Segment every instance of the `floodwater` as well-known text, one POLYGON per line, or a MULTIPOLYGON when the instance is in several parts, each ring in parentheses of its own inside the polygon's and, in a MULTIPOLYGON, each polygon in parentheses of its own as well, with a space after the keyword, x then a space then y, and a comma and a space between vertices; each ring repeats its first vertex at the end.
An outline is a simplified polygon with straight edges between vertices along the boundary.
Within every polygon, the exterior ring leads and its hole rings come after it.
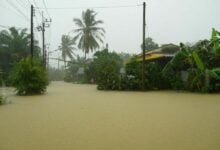
POLYGON ((200 94, 180 93, 167 91, 159 92, 110 92, 98 91, 94 85, 77 85, 60 82, 54 82, 49 86, 47 94, 40 96, 35 96, 19 97, 14 95, 8 96, 12 103, 0 107, 0 150, 220 150, 220 95, 216 94, 211 95, 205 94, 200 94))

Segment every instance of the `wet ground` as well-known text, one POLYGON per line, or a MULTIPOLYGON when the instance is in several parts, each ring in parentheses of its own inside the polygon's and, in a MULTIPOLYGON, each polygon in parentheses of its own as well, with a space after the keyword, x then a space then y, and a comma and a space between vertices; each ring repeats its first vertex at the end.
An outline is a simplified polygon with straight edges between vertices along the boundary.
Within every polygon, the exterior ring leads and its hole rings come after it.
POLYGON ((13 95, 8 96, 12 103, 0 107, 0 150, 220 150, 220 95, 193 94, 172 92, 168 91, 158 92, 111 92, 97 91, 95 86, 91 85, 77 85, 60 82, 54 82, 49 86, 47 94, 40 96, 34 96, 20 97, 13 95))

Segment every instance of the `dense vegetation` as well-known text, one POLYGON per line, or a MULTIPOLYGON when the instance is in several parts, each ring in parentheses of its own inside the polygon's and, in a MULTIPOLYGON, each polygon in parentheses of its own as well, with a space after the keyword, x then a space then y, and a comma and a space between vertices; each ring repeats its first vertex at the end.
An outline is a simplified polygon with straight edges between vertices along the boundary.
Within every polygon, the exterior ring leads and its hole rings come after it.
POLYGON ((181 50, 167 65, 163 70, 163 73, 169 82, 172 89, 183 90, 188 90, 198 92, 216 92, 220 91, 220 38, 220 33, 214 29, 213 28, 212 36, 210 40, 206 40, 200 41, 193 46, 192 47, 188 47, 181 44, 181 50), (181 76, 184 70, 185 72, 187 77, 187 81, 183 81, 181 77, 181 76))
POLYGON ((72 61, 68 63, 67 68, 65 74, 64 81, 78 83, 86 83, 89 81, 85 79, 86 77, 84 75, 84 71, 86 67, 87 69, 88 63, 89 60, 84 60, 86 59, 78 56, 77 57, 76 59, 72 59, 72 61))
MULTIPOLYGON (((0 33, 0 73, 1 79, 2 79, 7 83, 5 84, 10 85, 11 83, 10 79, 8 78, 11 71, 14 66, 22 59, 26 57, 30 54, 30 34, 27 34, 27 29, 23 29, 21 30, 13 27, 6 30, 2 30, 0 33)), ((38 43, 37 41, 33 42, 35 43, 34 49, 35 49, 34 53, 34 57, 37 58, 41 57, 40 56, 40 49, 37 45, 38 43)), ((1 81, 0 83, 1 85, 1 81)))
MULTIPOLYGON (((176 47, 172 46, 162 45, 162 52, 171 53, 175 53, 175 56, 166 63, 162 63, 161 60, 157 59, 153 61, 145 61, 145 79, 144 84, 145 90, 160 90, 164 89, 181 90, 185 90, 195 92, 220 92, 220 33, 213 28, 212 36, 210 40, 206 40, 200 41, 195 44, 191 46, 186 46, 181 43, 180 48, 176 49, 176 47)), ((85 74, 81 76, 88 80, 83 80, 88 83, 92 81, 98 85, 97 88, 101 90, 142 90, 142 63, 137 57, 133 57, 125 62, 124 64, 119 54, 112 52, 108 52, 108 50, 104 50, 95 53, 94 58, 90 63, 86 63, 85 70, 85 74), (125 72, 121 74, 120 69, 125 67, 125 72)), ((80 68, 75 66, 75 72, 80 68)), ((72 65, 73 68, 69 70, 74 70, 72 65)), ((83 64, 80 66, 83 67, 83 64)))
MULTIPOLYGON (((61 71, 52 67, 48 69, 50 80, 59 80, 63 78, 66 82, 83 83, 96 83, 99 90, 141 90, 144 86, 146 90, 161 90, 165 89, 178 90, 183 90, 195 92, 220 92, 220 33, 213 28, 211 39, 200 41, 193 45, 188 46, 181 43, 179 47, 172 44, 162 45, 161 47, 149 37, 145 41, 147 53, 157 52, 167 54, 166 59, 162 58, 158 58, 145 61, 144 75, 145 77, 144 83, 142 83, 142 61, 139 55, 134 56, 124 53, 119 54, 114 52, 110 52, 107 47, 101 51, 95 52, 92 60, 85 57, 90 52, 99 49, 104 42, 103 40, 105 31, 101 26, 104 21, 96 19, 97 13, 88 9, 82 13, 82 17, 73 20, 77 28, 73 30, 75 34, 74 37, 67 35, 62 36, 60 45, 56 51, 59 50, 62 54, 62 59, 64 62, 64 67, 61 71), (78 56, 74 58, 77 47, 83 51, 85 55, 83 58, 78 56)), ((27 29, 19 30, 15 28, 9 28, 11 29, 0 31, 0 79, 5 81, 7 85, 11 85, 15 86, 19 95, 39 94, 45 92, 48 83, 48 79, 46 70, 42 68, 40 49, 37 45, 37 41, 35 41, 34 59, 28 57, 30 52, 30 34, 27 34, 27 29)))
POLYGON ((93 61, 90 65, 89 67, 91 76, 98 85, 98 89, 105 90, 111 89, 112 90, 118 89, 120 69, 122 65, 122 61, 119 55, 118 55, 114 52, 108 52, 108 50, 102 50, 104 51, 97 52, 94 54, 94 58, 95 57, 93 61), (92 75, 91 73, 92 70, 92 75))
POLYGON ((0 105, 3 105, 3 98, 0 94, 0 105))
MULTIPOLYGON (((48 83, 47 75, 46 70, 43 69, 41 62, 41 58, 40 49, 38 46, 38 42, 34 40, 34 52, 33 59, 29 57, 30 53, 30 34, 27 33, 27 29, 17 29, 13 27, 6 30, 2 30, 0 33, 0 71, 0 81, 2 81, 8 85, 16 87, 17 94, 22 95, 39 94, 44 92, 48 83)), ((1 104, 4 103, 5 98, 1 96, 1 104)))
POLYGON ((27 95, 40 94, 46 91, 46 87, 48 84, 47 74, 45 70, 39 62, 39 61, 36 60, 31 58, 32 57, 28 57, 26 58, 21 60, 15 67, 13 71, 12 77, 12 81, 13 85, 16 89, 18 95, 27 95))

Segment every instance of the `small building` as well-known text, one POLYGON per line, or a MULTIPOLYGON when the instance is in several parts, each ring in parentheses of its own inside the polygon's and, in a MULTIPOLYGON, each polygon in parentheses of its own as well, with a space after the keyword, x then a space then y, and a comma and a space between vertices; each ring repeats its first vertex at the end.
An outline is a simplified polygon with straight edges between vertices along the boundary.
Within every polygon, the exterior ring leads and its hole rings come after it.
MULTIPOLYGON (((159 61, 166 64, 167 62, 171 60, 180 49, 179 46, 172 44, 165 44, 167 45, 163 45, 159 48, 154 50, 148 51, 146 51, 145 56, 145 60, 148 61, 159 61)), ((144 55, 140 54, 136 57, 138 57, 138 61, 142 61, 143 60, 142 56, 144 55)))

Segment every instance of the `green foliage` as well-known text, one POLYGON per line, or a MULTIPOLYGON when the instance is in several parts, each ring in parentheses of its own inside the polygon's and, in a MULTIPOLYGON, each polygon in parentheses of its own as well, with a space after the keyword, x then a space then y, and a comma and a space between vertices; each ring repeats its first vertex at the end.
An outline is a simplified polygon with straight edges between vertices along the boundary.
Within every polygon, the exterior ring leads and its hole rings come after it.
POLYGON ((75 24, 78 28, 74 30, 76 34, 75 38, 78 42, 78 48, 83 50, 82 51, 85 53, 85 57, 86 59, 86 54, 90 52, 90 51, 92 52, 98 48, 100 47, 100 43, 103 43, 103 39, 105 31, 103 28, 99 27, 99 25, 103 24, 103 21, 101 20, 96 20, 97 13, 92 10, 88 9, 87 10, 82 12, 82 17, 81 19, 77 18, 73 18, 75 19, 73 20, 75 24))
POLYGON ((1 95, 0 96, 0 105, 4 105, 7 104, 7 98, 1 95))
POLYGON ((205 68, 203 63, 198 54, 194 51, 193 50, 192 55, 194 60, 197 66, 197 68, 201 70, 202 71, 204 71, 205 68))
MULTIPOLYGON (((152 38, 149 37, 145 39, 145 50, 148 51, 153 50, 159 48, 158 44, 154 42, 152 38)), ((141 47, 143 50, 143 44, 142 42, 141 47)))
POLYGON ((84 58, 77 56, 77 59, 73 59, 72 61, 68 63, 67 69, 65 73, 64 81, 68 82, 83 83, 88 83, 88 80, 85 80, 85 75, 84 71, 86 67, 87 69, 88 63, 89 60, 86 61, 85 58, 84 58), (83 72, 79 73, 80 69, 83 72))
POLYGON ((90 66, 91 67, 93 68, 93 72, 92 73, 90 72, 92 75, 93 80, 98 84, 98 86, 97 88, 101 90, 115 90, 119 89, 119 80, 120 74, 119 72, 122 65, 122 60, 121 60, 119 55, 118 55, 114 52, 108 52, 108 50, 105 50, 97 52, 94 55, 95 58, 94 59, 90 66))
POLYGON ((43 68, 38 61, 34 60, 30 57, 28 57, 26 58, 21 60, 16 66, 13 71, 12 78, 13 84, 15 87, 18 95, 28 95, 39 94, 44 93, 48 84, 47 74, 45 70, 43 68))
POLYGON ((146 64, 145 68, 146 72, 146 75, 145 76, 148 82, 147 83, 145 87, 146 87, 151 90, 154 90, 165 89, 169 86, 167 82, 166 84, 166 79, 165 81, 161 73, 161 72, 163 68, 163 66, 160 62, 156 61, 152 62, 150 62, 146 64))
POLYGON ((181 45, 181 51, 177 53, 175 57, 165 66, 162 72, 164 76, 168 80, 170 84, 172 89, 176 89, 183 88, 181 89, 189 90, 195 92, 219 92, 220 90, 220 74, 219 70, 220 62, 220 56, 218 52, 218 48, 220 44, 219 36, 219 32, 213 29, 211 40, 206 40, 200 41, 191 47, 187 47, 182 44, 181 45), (181 71, 187 71, 189 75, 186 83, 183 82, 181 78, 181 71))
POLYGON ((0 94, 0 105, 3 105, 3 98, 0 94))
MULTIPOLYGON (((25 29, 19 30, 13 27, 6 30, 2 30, 0 33, 0 68, 2 71, 3 72, 2 77, 6 84, 6 85, 10 85, 11 83, 10 79, 8 78, 11 70, 17 62, 18 62, 22 59, 28 56, 30 52, 30 34, 27 33, 27 29, 25 29)), ((36 45, 38 45, 38 41, 34 41, 34 56, 35 58, 39 58, 40 56, 40 48, 36 45)))
MULTIPOLYGON (((142 63, 137 61, 136 57, 133 57, 130 61, 130 62, 126 64, 126 75, 122 77, 121 82, 121 90, 141 90, 142 88, 142 63)), ((157 61, 153 61, 155 62, 151 62, 145 63, 145 73, 144 71, 145 77, 145 82, 144 80, 145 89, 148 90, 164 89, 168 86, 163 77, 161 73, 162 67, 163 69, 163 64, 157 61)))
MULTIPOLYGON (((144 74, 145 78, 144 84, 146 90, 157 90, 164 89, 183 90, 187 90, 195 92, 220 92, 220 54, 218 50, 220 46, 220 34, 217 30, 213 30, 211 40, 204 40, 199 42, 192 46, 186 46, 181 43, 180 47, 173 45, 164 45, 162 48, 162 52, 167 53, 175 53, 175 55, 164 67, 164 61, 160 60, 148 61, 145 62, 144 74)), ((103 51, 96 54, 96 59, 91 65, 92 70, 96 70, 93 75, 98 84, 98 89, 129 90, 142 90, 142 63, 138 61, 136 57, 133 57, 130 61, 126 63, 126 75, 119 75, 119 70, 118 63, 115 63, 109 55, 107 51, 103 51)))
POLYGON ((136 60, 136 57, 134 57, 128 62, 130 63, 127 63, 125 68, 126 70, 126 77, 125 75, 122 79, 123 90, 140 90, 142 87, 142 64, 136 60))
POLYGON ((212 49, 213 53, 215 53, 219 55, 220 55, 220 32, 219 32, 215 29, 213 27, 212 32, 211 41, 212 49))
POLYGON ((185 71, 189 68, 188 67, 192 65, 193 63, 191 59, 190 51, 189 50, 182 47, 181 51, 178 52, 166 65, 162 70, 162 72, 161 72, 163 77, 167 82, 169 88, 176 90, 184 90, 185 88, 185 84, 182 79, 181 75, 181 71, 185 71))
POLYGON ((205 72, 201 70, 198 68, 191 68, 188 70, 189 74, 188 82, 187 86, 187 90, 189 90, 193 92, 207 92, 209 91, 209 87, 207 85, 206 87, 205 78, 205 72))
POLYGON ((61 46, 60 44, 59 49, 62 53, 62 57, 64 61, 65 68, 66 70, 66 58, 70 58, 71 60, 73 59, 73 55, 76 55, 74 54, 74 50, 76 50, 77 49, 73 46, 77 43, 74 42, 76 42, 74 38, 73 40, 70 36, 66 35, 63 35, 61 39, 61 46))

